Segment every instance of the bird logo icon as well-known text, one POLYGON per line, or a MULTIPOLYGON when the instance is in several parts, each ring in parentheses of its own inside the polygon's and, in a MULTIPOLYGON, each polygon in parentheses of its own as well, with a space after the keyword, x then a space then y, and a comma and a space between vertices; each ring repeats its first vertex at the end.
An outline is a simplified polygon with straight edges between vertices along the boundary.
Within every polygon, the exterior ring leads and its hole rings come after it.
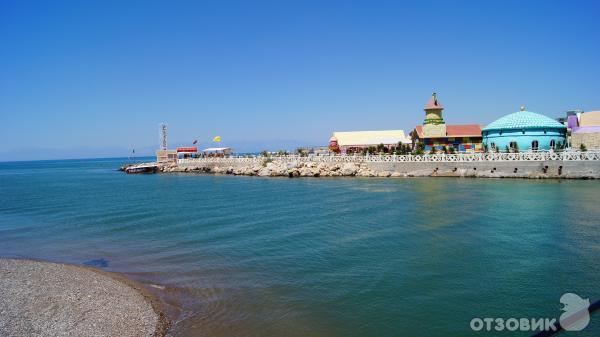
POLYGON ((590 305, 589 299, 584 299, 573 293, 564 293, 560 298, 560 302, 563 306, 560 311, 564 311, 559 318, 559 322, 565 331, 580 331, 586 328, 590 321, 590 317, 588 309, 590 305))

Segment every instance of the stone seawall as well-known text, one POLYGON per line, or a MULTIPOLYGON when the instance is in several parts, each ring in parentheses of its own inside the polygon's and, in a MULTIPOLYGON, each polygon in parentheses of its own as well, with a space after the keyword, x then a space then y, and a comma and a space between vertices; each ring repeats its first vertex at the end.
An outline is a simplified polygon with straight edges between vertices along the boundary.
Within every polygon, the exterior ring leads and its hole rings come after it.
POLYGON ((318 160, 297 160, 284 158, 252 160, 240 158, 230 158, 222 161, 206 160, 197 160, 164 166, 161 172, 181 172, 263 176, 306 177, 327 177, 348 176, 371 177, 474 177, 507 178, 555 178, 578 179, 600 179, 600 160, 573 161, 553 160, 511 161, 433 162, 429 161, 415 162, 381 161, 335 162, 325 162, 318 160))

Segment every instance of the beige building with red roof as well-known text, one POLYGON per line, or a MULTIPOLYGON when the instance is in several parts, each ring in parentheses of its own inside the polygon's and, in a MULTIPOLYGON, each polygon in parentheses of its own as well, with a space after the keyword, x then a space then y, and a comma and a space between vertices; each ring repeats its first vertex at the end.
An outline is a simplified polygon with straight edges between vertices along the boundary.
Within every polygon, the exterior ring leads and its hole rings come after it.
POLYGON ((388 150, 401 144, 411 144, 411 138, 407 136, 403 130, 383 130, 379 131, 361 131, 339 132, 334 132, 329 142, 329 149, 333 152, 345 154, 358 153, 370 147, 376 147, 382 145, 388 150))
POLYGON ((425 119, 423 125, 418 125, 411 133, 412 141, 415 148, 421 143, 425 151, 429 152, 434 148, 438 151, 443 149, 443 147, 454 149, 455 152, 479 152, 483 151, 481 125, 475 124, 453 125, 449 125, 445 123, 442 112, 444 108, 438 101, 436 93, 434 92, 424 108, 425 114, 425 119))

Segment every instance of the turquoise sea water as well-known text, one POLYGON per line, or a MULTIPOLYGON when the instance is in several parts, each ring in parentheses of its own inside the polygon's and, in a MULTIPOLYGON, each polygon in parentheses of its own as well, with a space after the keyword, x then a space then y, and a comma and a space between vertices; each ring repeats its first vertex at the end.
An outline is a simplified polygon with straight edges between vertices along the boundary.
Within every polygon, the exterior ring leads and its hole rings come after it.
MULTIPOLYGON (((473 317, 558 317, 561 313, 559 299, 564 292, 574 292, 593 301, 600 299, 600 181, 483 179, 271 178, 200 175, 126 175, 115 170, 124 160, 106 159, 12 163, 0 163, 0 256, 36 258, 80 264, 99 259, 106 270, 122 272, 153 287, 175 316, 171 334, 177 336, 435 336, 498 335, 498 333, 472 333, 468 324, 473 317)), ((596 315, 584 333, 569 333, 565 336, 600 336, 600 315, 596 315)))

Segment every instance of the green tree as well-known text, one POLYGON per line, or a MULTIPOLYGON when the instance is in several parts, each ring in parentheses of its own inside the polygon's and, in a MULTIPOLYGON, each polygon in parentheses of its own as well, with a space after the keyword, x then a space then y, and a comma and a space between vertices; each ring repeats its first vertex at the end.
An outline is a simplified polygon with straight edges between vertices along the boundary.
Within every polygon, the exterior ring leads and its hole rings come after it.
POLYGON ((295 153, 301 157, 307 157, 308 155, 308 150, 304 148, 298 147, 295 151, 295 153))
POLYGON ((416 144, 416 147, 414 151, 413 150, 413 154, 418 155, 423 155, 424 153, 424 144, 420 142, 416 144))
POLYGON ((404 151, 404 144, 402 142, 398 142, 397 146, 396 147, 396 154, 401 155, 405 153, 403 153, 404 151))

